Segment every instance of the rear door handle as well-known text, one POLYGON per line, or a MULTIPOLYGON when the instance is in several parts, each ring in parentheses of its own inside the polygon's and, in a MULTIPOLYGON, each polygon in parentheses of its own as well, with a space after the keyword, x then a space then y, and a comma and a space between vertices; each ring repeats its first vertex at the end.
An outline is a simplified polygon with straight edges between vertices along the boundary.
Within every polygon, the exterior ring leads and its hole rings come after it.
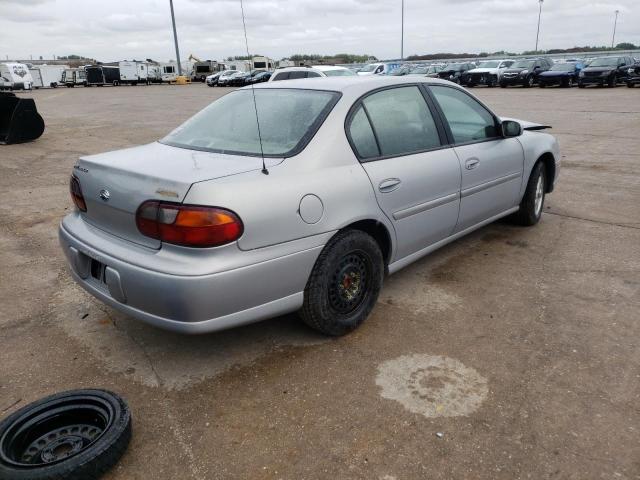
POLYGON ((382 193, 387 193, 391 192, 395 190, 400 187, 401 181, 401 180, 397 178, 390 178, 382 181, 379 185, 379 191, 382 193))
POLYGON ((467 159, 465 163, 465 167, 467 170, 471 170, 475 168, 479 165, 480 161, 479 159, 474 157, 474 158, 467 159))

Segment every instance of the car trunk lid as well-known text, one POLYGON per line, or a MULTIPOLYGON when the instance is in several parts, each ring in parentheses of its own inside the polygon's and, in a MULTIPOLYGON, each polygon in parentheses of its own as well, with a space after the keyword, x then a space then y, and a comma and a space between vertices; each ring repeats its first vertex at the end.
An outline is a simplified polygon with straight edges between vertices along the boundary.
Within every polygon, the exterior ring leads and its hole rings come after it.
MULTIPOLYGON (((138 230, 135 216, 138 208, 145 200, 160 200, 179 203, 183 201, 192 184, 199 182, 261 169, 263 160, 258 157, 220 154, 173 147, 156 142, 148 145, 80 158, 74 169, 74 174, 79 180, 88 210, 82 214, 84 221, 113 235, 150 248, 159 249, 162 242, 142 235, 138 230)), ((270 164, 278 163, 273 159, 268 159, 270 164)))

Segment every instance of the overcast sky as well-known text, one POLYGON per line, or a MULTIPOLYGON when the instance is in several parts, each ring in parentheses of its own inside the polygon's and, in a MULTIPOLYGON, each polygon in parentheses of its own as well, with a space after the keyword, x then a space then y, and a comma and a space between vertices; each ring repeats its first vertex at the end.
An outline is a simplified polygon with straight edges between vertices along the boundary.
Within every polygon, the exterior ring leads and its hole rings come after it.
MULTIPOLYGON (((175 58, 168 0, 0 0, 0 58, 50 58, 54 55, 78 54, 104 61, 151 58, 162 61, 175 58)), ((379 58, 398 58, 400 54, 400 38, 401 0, 244 0, 250 51, 279 59, 295 53, 333 54, 343 52, 375 55, 379 58)), ((535 48, 538 0, 405 0, 405 56, 416 53, 452 52, 456 53, 506 50, 517 52, 535 48)), ((620 10, 616 41, 640 44, 640 0, 591 1, 585 0, 547 0, 543 3, 540 49, 563 48, 579 45, 610 45, 615 11, 620 10)), ((203 59, 217 59, 245 53, 239 0, 174 0, 181 54, 184 60, 191 53, 203 59)))

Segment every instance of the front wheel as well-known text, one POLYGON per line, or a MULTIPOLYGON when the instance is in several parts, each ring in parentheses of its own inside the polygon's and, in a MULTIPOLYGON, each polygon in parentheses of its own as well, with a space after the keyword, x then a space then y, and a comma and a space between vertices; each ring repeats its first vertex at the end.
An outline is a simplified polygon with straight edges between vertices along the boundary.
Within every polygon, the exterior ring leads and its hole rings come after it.
POLYGON ((376 302, 382 286, 384 271, 384 260, 379 246, 371 236, 359 230, 348 230, 337 233, 323 249, 315 264, 304 291, 304 302, 299 314, 304 322, 312 328, 326 335, 337 336, 344 335, 354 330, 368 317, 376 302))
POLYGON ((617 82, 615 76, 613 76, 608 80, 607 85, 610 88, 614 88, 617 86, 617 82))
POLYGON ((543 209, 547 182, 545 169, 542 162, 538 162, 534 167, 529 178, 526 190, 520 205, 519 211, 514 214, 512 218, 516 224, 526 226, 532 226, 538 223, 541 217, 543 209))

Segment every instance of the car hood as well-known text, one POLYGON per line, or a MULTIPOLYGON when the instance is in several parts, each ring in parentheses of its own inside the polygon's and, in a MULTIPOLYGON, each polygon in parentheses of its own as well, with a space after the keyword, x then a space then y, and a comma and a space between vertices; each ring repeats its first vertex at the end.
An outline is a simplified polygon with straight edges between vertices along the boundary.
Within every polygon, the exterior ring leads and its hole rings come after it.
POLYGON ((616 69, 616 67, 587 67, 582 70, 585 72, 590 72, 601 73, 608 72, 612 71, 616 69))
POLYGON ((500 69, 496 68, 477 68, 475 69, 473 69, 466 72, 468 73, 495 73, 500 69))
POLYGON ((574 74, 576 72, 558 71, 545 71, 540 74, 541 77, 555 77, 570 76, 574 74))
POLYGON ((515 68, 511 68, 504 70, 503 74, 504 73, 519 73, 525 70, 528 70, 528 68, 521 68, 513 69, 515 68))

